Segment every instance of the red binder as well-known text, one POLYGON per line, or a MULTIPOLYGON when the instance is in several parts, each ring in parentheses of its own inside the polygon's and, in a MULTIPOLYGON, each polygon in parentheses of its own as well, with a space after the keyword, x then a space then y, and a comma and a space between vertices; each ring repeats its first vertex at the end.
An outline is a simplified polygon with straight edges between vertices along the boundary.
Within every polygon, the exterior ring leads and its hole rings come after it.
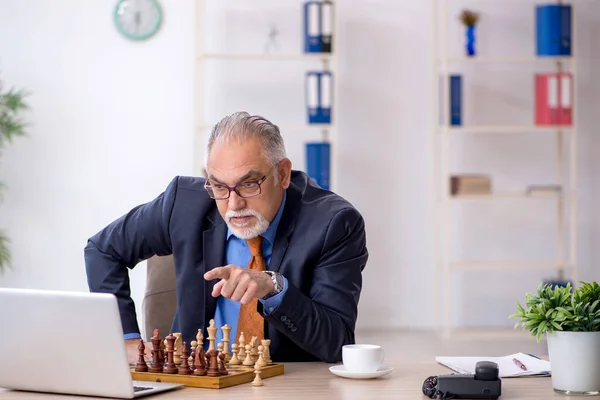
POLYGON ((572 125, 572 107, 573 102, 572 93, 572 73, 563 73, 559 74, 553 73, 546 73, 544 74, 536 74, 535 81, 535 96, 536 102, 535 121, 536 125, 572 125))

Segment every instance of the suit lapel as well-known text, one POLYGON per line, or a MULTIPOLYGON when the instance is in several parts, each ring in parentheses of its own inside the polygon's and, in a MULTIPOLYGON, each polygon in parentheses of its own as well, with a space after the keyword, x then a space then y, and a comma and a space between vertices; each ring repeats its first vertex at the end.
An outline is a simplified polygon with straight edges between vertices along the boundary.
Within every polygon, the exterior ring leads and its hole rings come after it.
MULTIPOLYGON (((225 258, 226 225, 219 216, 216 211, 209 219, 214 224, 212 228, 203 232, 203 241, 204 269, 202 275, 206 272, 217 267, 223 266, 225 258)), ((211 294, 213 286, 219 280, 208 281, 204 280, 204 284, 206 311, 206 315, 214 315, 216 308, 216 299, 211 294)), ((205 316, 205 323, 208 323, 209 318, 205 316)))
POLYGON ((293 232, 295 225, 300 197, 300 193, 291 186, 287 191, 286 202, 277 231, 275 238, 271 260, 268 270, 274 271, 278 272, 281 266, 282 261, 289 244, 289 237, 293 232))

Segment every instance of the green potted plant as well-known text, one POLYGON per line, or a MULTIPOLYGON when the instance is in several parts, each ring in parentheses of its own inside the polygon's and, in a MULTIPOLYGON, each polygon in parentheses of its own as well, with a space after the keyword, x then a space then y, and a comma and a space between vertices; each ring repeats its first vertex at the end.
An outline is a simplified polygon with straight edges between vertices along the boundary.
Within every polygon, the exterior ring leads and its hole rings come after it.
POLYGON ((545 336, 547 340, 548 352, 550 362, 553 389, 559 393, 572 395, 600 395, 600 286, 595 282, 581 282, 581 287, 573 288, 569 282, 565 287, 546 283, 539 286, 536 294, 527 293, 525 308, 517 301, 517 313, 509 317, 519 319, 514 328, 520 325, 539 341, 545 336))
MULTIPOLYGON (((19 136, 24 136, 26 133, 26 123, 22 120, 21 115, 28 107, 24 100, 28 93, 21 90, 10 89, 5 92, 0 81, 0 149, 4 148, 7 144, 11 143, 12 139, 19 136)), ((8 239, 4 232, 0 230, 0 275, 10 266, 11 256, 8 239)), ((6 186, 0 181, 0 199, 6 186)))

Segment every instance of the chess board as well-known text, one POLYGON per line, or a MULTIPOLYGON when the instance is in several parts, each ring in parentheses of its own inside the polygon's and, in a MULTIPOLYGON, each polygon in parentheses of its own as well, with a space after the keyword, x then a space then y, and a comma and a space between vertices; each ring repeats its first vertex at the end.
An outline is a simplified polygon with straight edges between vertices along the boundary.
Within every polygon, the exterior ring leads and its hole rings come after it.
MULTIPOLYGON (((142 372, 136 372, 131 367, 131 375, 134 380, 143 381, 160 382, 179 383, 189 387, 220 389, 242 384, 252 382, 255 376, 254 371, 254 367, 250 366, 236 365, 227 365, 228 375, 223 375, 215 377, 160 373, 142 372)), ((284 366, 281 364, 271 364, 261 368, 261 379, 282 375, 284 374, 284 366)))
POLYGON ((269 350, 270 340, 260 340, 254 335, 246 345, 244 333, 240 333, 239 342, 229 347, 229 334, 230 328, 227 324, 222 327, 223 341, 216 345, 216 336, 217 328, 212 318, 208 330, 208 350, 204 351, 204 337, 202 329, 198 329, 198 333, 190 348, 185 341, 181 342, 181 333, 171 333, 163 339, 158 329, 154 329, 150 344, 152 360, 149 364, 146 359, 146 345, 141 338, 138 347, 138 360, 136 364, 130 366, 132 380, 141 381, 176 383, 191 387, 219 389, 250 382, 253 386, 262 386, 262 379, 283 375, 284 371, 283 365, 272 363, 269 350), (193 371, 199 372, 196 376, 193 371))

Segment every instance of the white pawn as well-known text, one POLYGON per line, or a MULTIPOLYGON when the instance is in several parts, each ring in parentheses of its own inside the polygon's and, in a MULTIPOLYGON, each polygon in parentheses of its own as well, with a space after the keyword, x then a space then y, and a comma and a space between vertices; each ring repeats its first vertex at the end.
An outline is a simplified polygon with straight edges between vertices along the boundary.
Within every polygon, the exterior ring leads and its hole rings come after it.
POLYGON ((264 347, 261 345, 259 345, 258 348, 258 358, 255 364, 255 365, 259 365, 261 368, 267 365, 266 361, 265 361, 263 356, 264 352, 264 347))
POLYGON ((256 363, 253 360, 251 352, 251 347, 253 347, 249 344, 247 344, 246 347, 246 357, 242 364, 245 366, 252 366, 256 363))
POLYGON ((240 361, 237 356, 238 350, 238 345, 234 343, 232 346, 232 356, 228 363, 231 365, 239 365, 240 363, 240 361))
POLYGON ((257 364, 254 366, 255 378, 251 384, 253 386, 264 386, 263 382, 260 375, 261 373, 261 366, 257 364))

